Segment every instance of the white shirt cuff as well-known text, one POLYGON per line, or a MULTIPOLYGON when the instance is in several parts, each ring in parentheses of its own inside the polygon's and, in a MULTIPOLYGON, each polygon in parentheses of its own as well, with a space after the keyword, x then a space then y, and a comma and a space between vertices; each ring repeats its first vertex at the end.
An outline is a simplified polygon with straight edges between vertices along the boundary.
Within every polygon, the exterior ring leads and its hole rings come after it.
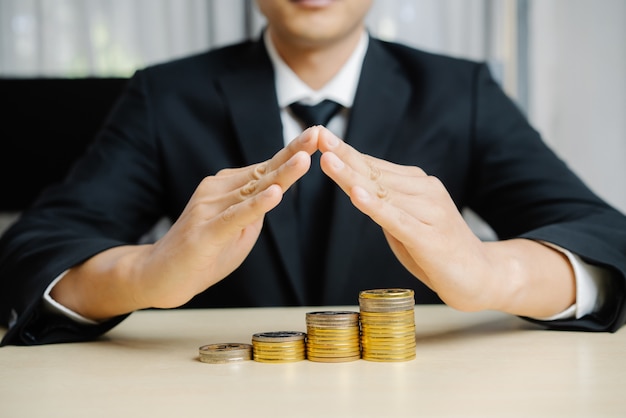
POLYGON ((75 321, 79 323, 93 325, 97 325, 98 322, 87 318, 69 309, 58 302, 51 297, 50 293, 52 289, 66 274, 69 270, 66 270, 54 279, 50 285, 46 289, 43 296, 43 300, 45 309, 53 313, 64 315, 75 321))
POLYGON ((588 314, 592 313, 603 302, 605 295, 603 283, 609 278, 610 274, 608 270, 585 262, 578 256, 560 247, 550 243, 544 242, 542 243, 561 252, 566 255, 571 264, 575 274, 576 290, 576 299, 575 303, 565 310, 555 315, 545 318, 534 318, 543 321, 549 321, 563 319, 579 319, 588 314))

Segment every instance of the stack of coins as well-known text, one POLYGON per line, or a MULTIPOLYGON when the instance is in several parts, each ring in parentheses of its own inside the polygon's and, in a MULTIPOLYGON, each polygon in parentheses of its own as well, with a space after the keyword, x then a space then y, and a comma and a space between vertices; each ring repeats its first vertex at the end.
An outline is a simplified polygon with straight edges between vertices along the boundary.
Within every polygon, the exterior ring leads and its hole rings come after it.
POLYGON ((415 324, 414 313, 414 292, 410 289, 374 289, 359 292, 359 297, 361 332, 362 358, 366 360, 384 362, 405 361, 414 359, 416 355, 415 324))
POLYGON ((345 362, 360 359, 360 341, 359 318, 358 312, 342 311, 319 311, 306 313, 307 337, 307 358, 312 361, 321 362, 345 362))
POLYGON ((250 344, 236 343, 218 343, 201 346, 199 349, 199 360, 205 363, 218 364, 231 363, 249 360, 252 358, 252 347, 250 344))
POLYGON ((253 359, 258 362, 273 363, 283 363, 299 361, 306 358, 305 345, 306 333, 297 331, 275 331, 271 332, 256 333, 252 337, 253 359))

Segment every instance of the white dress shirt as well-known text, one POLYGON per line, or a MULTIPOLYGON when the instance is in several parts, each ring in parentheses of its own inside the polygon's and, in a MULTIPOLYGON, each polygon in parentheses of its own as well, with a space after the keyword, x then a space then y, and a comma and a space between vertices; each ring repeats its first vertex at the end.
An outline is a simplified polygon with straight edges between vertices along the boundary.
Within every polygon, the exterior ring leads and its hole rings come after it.
MULTIPOLYGON (((283 128, 283 137, 285 145, 302 133, 302 127, 289 109, 290 104, 296 102, 313 105, 325 99, 330 99, 342 105, 343 109, 329 121, 327 128, 341 138, 345 136, 349 111, 352 107, 362 66, 369 40, 368 34, 364 32, 354 52, 338 73, 324 86, 318 90, 313 90, 298 77, 280 57, 267 33, 264 34, 264 42, 274 67, 277 95, 283 128)), ((564 253, 572 265, 576 280, 576 302, 565 310, 549 318, 534 318, 547 321, 559 319, 579 318, 594 311, 595 307, 600 305, 604 297, 601 290, 610 273, 606 270, 584 262, 578 256, 556 245, 544 243, 564 253)), ((57 302, 50 295, 50 291, 66 273, 65 271, 49 285, 44 294, 44 304, 48 310, 65 315, 79 322, 95 324, 96 322, 80 315, 57 302)))

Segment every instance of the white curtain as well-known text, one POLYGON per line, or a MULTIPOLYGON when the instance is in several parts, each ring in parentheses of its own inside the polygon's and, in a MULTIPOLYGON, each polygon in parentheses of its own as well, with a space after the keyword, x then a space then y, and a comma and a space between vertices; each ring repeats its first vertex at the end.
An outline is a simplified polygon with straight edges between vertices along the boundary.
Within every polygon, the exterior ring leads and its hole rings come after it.
POLYGON ((139 67, 196 52, 225 43, 241 39, 246 33, 244 8, 246 0, 0 0, 0 74, 23 76, 82 76, 89 75, 112 76, 127 76, 139 67))
MULTIPOLYGON (((0 0, 0 74, 29 76, 46 75, 60 76, 75 75, 127 75, 136 68, 239 40, 258 34, 264 22, 251 0, 0 0)), ((374 34, 386 39, 397 40, 426 49, 474 59, 487 59, 499 66, 500 73, 505 63, 502 22, 506 22, 506 9, 514 0, 377 0, 368 18, 368 25, 374 34)))

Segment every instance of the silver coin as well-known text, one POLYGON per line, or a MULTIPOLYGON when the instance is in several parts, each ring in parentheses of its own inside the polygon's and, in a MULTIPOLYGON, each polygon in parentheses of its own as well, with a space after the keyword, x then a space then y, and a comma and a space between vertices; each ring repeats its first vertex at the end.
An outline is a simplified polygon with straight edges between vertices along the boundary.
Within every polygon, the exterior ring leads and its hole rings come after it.
POLYGON ((280 342, 293 341, 304 340, 306 336, 306 333, 298 331, 273 331, 269 332, 254 333, 252 337, 252 341, 269 342, 280 342))

